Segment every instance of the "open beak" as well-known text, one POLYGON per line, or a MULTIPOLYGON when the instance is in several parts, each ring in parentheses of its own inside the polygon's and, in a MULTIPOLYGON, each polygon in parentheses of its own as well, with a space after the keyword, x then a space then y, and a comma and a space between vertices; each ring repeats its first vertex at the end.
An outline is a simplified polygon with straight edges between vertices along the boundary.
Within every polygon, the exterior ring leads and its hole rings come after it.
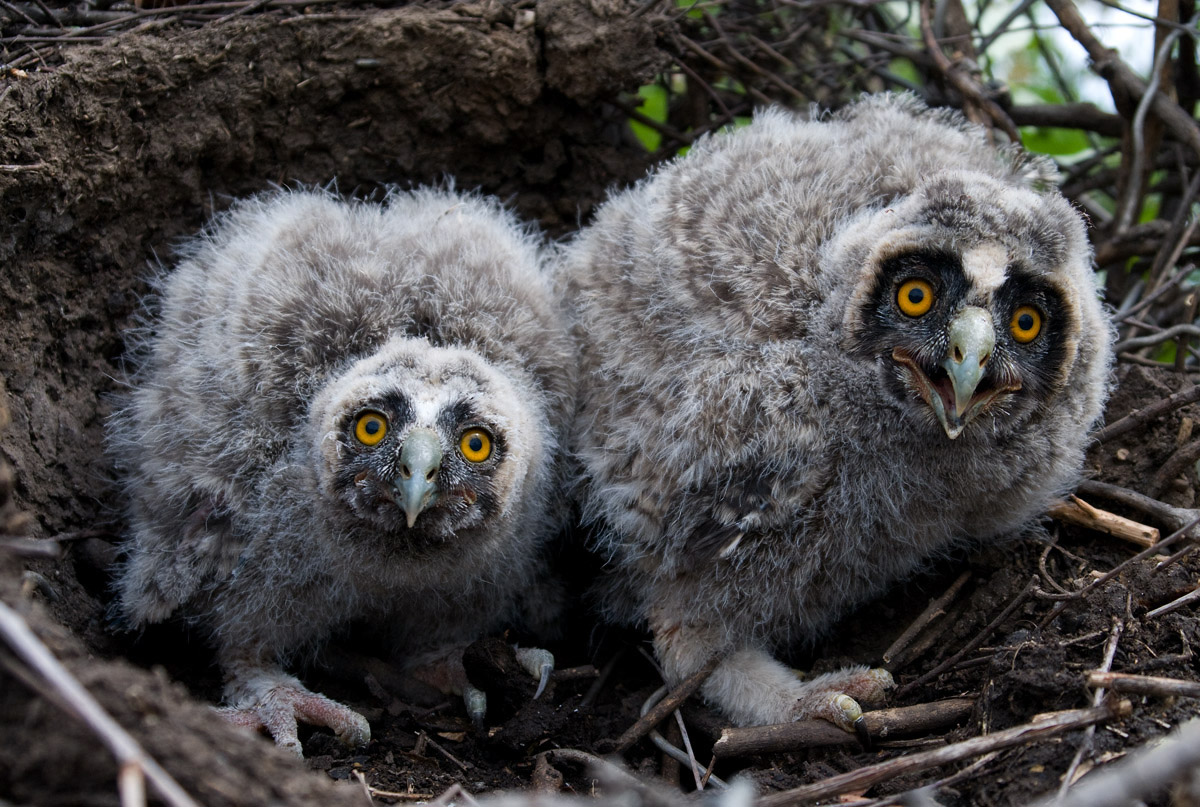
POLYGON ((935 381, 904 351, 898 348, 893 351, 893 358, 905 368, 918 391, 931 408, 950 440, 957 438, 969 422, 988 407, 1002 394, 1014 392, 1020 389, 1020 380, 1004 385, 980 388, 995 346, 995 330, 989 312, 976 306, 968 306, 959 311, 949 325, 947 353, 938 367, 946 373, 935 381))
POLYGON ((438 480, 442 451, 439 438, 433 430, 426 428, 415 428, 406 436, 401 452, 401 466, 399 475, 393 482, 393 496, 397 504, 405 513, 408 527, 412 528, 420 514, 436 501, 438 493, 438 480))

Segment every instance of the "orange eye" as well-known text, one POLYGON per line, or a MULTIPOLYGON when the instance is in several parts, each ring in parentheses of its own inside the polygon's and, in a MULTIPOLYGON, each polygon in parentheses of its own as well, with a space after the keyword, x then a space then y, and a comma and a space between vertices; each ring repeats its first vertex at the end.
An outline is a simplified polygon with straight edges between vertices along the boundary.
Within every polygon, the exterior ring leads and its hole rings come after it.
POLYGON ((1010 321, 1010 332, 1016 341, 1023 344, 1033 341, 1039 335, 1042 325, 1042 316, 1036 308, 1028 305, 1017 307, 1010 321))
POLYGON ((363 445, 373 446, 379 443, 387 433, 387 421, 383 415, 373 412, 368 412, 358 418, 355 425, 355 436, 363 445))
POLYGON ((465 431, 460 438, 460 451, 465 458, 474 463, 479 463, 488 459, 492 452, 492 443, 490 435, 482 429, 473 428, 465 431))
POLYGON ((900 285, 896 300, 901 312, 910 317, 920 317, 927 313, 932 307, 934 300, 934 293, 932 285, 928 282, 919 278, 913 278, 905 281, 900 285))

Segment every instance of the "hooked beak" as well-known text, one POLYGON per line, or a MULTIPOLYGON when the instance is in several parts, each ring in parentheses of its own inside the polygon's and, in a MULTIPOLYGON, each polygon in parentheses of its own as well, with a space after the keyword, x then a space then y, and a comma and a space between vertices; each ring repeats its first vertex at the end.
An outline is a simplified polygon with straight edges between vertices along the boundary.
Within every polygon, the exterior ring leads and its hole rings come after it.
POLYGON ((420 513, 436 501, 438 492, 438 476, 442 454, 439 438, 433 430, 426 428, 415 428, 406 436, 402 449, 400 473, 393 483, 393 495, 397 505, 405 512, 408 528, 413 527, 420 513))
POLYGON ((949 325, 947 352, 939 366, 947 376, 935 384, 910 356, 899 348, 893 351, 893 358, 905 367, 922 397, 930 406, 949 439, 957 439, 969 422, 994 402, 1001 394, 1014 392, 1020 389, 1020 380, 979 391, 995 346, 996 337, 991 315, 981 307, 967 306, 957 313, 949 325))

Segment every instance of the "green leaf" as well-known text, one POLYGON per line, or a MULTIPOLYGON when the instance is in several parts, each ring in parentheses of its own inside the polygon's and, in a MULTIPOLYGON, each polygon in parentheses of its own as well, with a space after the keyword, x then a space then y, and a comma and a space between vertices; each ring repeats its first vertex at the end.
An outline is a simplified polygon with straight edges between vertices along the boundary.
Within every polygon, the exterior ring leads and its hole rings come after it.
MULTIPOLYGON (((637 107, 637 111, 646 117, 664 124, 667 118, 669 95, 667 89, 658 84, 649 84, 639 87, 638 96, 642 99, 642 103, 637 107)), ((629 124, 633 133, 647 150, 651 152, 657 151, 661 144, 662 136, 660 132, 636 120, 630 119, 629 124)))
POLYGON ((1074 155, 1090 149, 1091 145, 1086 136, 1081 130, 1055 127, 1029 127, 1021 127, 1022 144, 1030 151, 1055 156, 1074 155))

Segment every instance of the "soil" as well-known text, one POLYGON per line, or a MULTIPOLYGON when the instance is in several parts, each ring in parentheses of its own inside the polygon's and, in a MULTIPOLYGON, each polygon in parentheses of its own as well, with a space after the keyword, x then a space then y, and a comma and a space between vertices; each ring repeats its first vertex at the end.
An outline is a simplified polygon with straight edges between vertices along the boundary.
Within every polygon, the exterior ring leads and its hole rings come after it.
MULTIPOLYGON (((220 688, 207 650, 170 625, 132 638, 107 630, 108 569, 123 528, 103 447, 103 424, 151 260, 169 261, 174 240, 195 230, 228 200, 275 184, 328 183, 366 196, 386 185, 454 180, 501 196, 556 238, 574 230, 610 188, 634 181, 652 162, 609 100, 642 84, 664 61, 654 22, 613 0, 539 0, 513 4, 479 2, 380 9, 324 6, 285 17, 248 13, 196 28, 153 22, 90 47, 63 45, 47 68, 0 77, 0 402, 11 422, 0 435, 0 462, 12 468, 12 503, 32 517, 31 536, 60 538, 62 557, 17 561, 0 548, 0 600, 14 606, 101 703, 191 795, 210 805, 364 803, 362 776, 383 802, 437 795, 456 784, 473 794, 527 789, 555 778, 536 766, 539 752, 562 747, 606 754, 660 683, 645 656, 645 636, 599 627, 582 608, 555 652, 562 675, 538 701, 502 675, 492 684, 496 708, 484 732, 475 731, 456 702, 431 709, 410 705, 392 685, 387 665, 347 643, 335 646, 305 674, 314 687, 356 708, 371 720, 374 739, 366 749, 346 750, 322 730, 306 733, 303 762, 215 718, 207 707, 220 688)), ((1154 557, 1132 566, 1082 599, 1053 599, 1058 589, 1075 590, 1138 551, 1120 540, 1047 521, 1021 537, 947 557, 846 621, 825 642, 793 660, 816 673, 851 663, 876 663, 905 627, 965 569, 972 576, 947 613, 893 670, 902 689, 890 705, 912 705, 965 694, 975 699, 974 711, 960 726, 926 740, 933 745, 1017 725, 1043 712, 1089 705, 1082 673, 1100 666, 1115 619, 1124 627, 1112 669, 1197 680, 1200 622, 1190 606, 1150 619, 1145 613, 1191 590, 1200 575, 1200 560, 1190 555, 1157 571, 1154 557), (921 676, 975 640, 1038 575, 1036 590, 959 662, 925 682, 921 676)), ((45 684, 0 648, 0 804, 117 804, 116 765, 91 730, 69 717, 45 684)), ((1167 459, 1189 440, 1200 406, 1192 404, 1091 451, 1087 475, 1194 508, 1198 482, 1191 466, 1176 480, 1155 479, 1167 459)), ((1057 787, 1083 739, 1078 733, 1005 751, 937 792, 947 805, 1017 805, 1057 787)), ((910 751, 909 746, 823 748, 721 762, 719 777, 748 776, 760 792, 788 788, 910 751)), ((1135 698, 1132 715, 1094 732, 1094 759, 1114 760, 1196 713, 1193 701, 1135 698)), ((1129 365, 1118 373, 1108 422, 1194 382, 1182 376, 1129 365)), ((622 756, 646 780, 692 781, 643 739, 622 756)), ((717 719, 693 702, 686 711, 698 758, 707 761, 717 719)), ((962 765, 897 778, 867 791, 873 799, 951 776, 962 765)), ((593 793, 596 780, 580 766, 559 762, 563 792, 593 793)), ((21 528, 0 478, 0 533, 21 528)))

